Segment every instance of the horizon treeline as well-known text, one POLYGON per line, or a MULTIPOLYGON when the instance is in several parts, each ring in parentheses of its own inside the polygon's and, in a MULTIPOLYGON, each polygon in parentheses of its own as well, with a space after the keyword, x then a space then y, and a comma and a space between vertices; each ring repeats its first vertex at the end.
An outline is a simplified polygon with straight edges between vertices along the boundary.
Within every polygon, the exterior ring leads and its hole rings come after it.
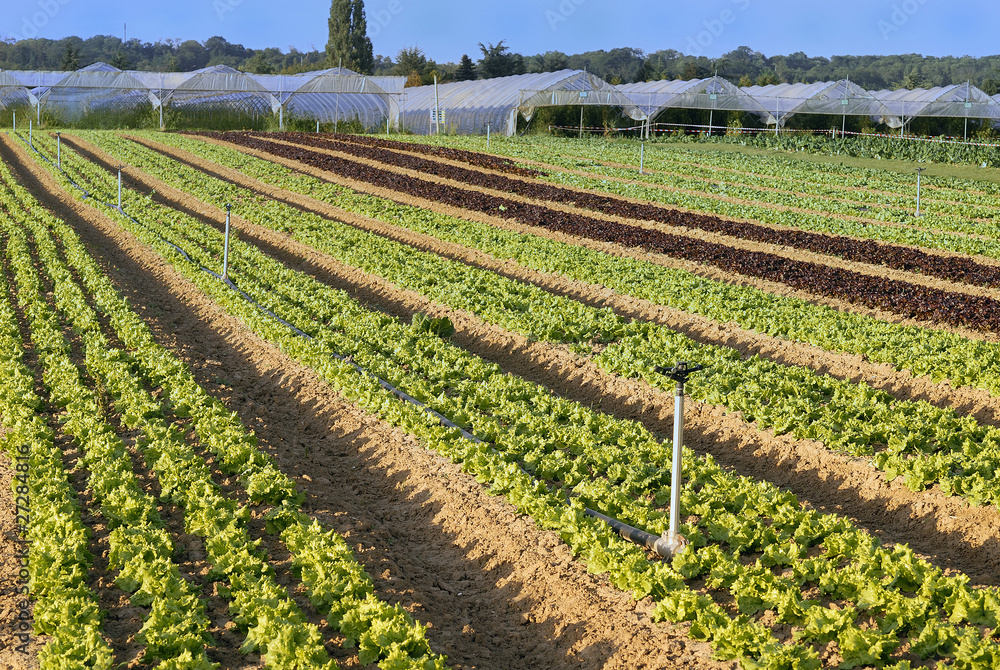
MULTIPOLYGON (((456 63, 437 63, 416 46, 402 49, 393 57, 376 55, 368 74, 407 76, 409 86, 430 83, 436 75, 441 82, 566 69, 584 69, 614 84, 667 79, 696 79, 716 74, 740 85, 791 83, 848 79, 869 90, 944 86, 970 81, 990 95, 1000 94, 1000 55, 983 57, 935 57, 910 54, 883 56, 856 56, 810 57, 803 53, 767 56, 744 45, 717 58, 695 57, 670 48, 646 54, 641 50, 627 47, 570 54, 554 51, 525 56, 511 51, 503 42, 477 44, 456 63)), ((88 38, 38 39, 0 41, 0 69, 23 70, 73 70, 101 61, 123 69, 154 71, 189 71, 220 64, 256 74, 289 74, 331 67, 326 51, 270 48, 253 50, 215 35, 204 42, 174 39, 150 43, 134 39, 124 42, 116 36, 96 36, 88 38)))

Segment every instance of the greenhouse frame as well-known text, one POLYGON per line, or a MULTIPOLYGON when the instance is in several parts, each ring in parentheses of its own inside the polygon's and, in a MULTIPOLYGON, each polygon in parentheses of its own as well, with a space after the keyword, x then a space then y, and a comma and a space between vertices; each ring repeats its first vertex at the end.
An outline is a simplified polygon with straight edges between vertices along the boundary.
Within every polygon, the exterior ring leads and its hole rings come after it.
POLYGON ((871 92, 845 79, 837 81, 827 81, 811 83, 782 84, 745 87, 744 91, 758 101, 768 112, 766 117, 762 117, 766 125, 784 126, 788 119, 794 114, 814 114, 840 116, 843 124, 847 116, 868 116, 886 123, 892 127, 899 127, 899 123, 884 103, 871 92))
POLYGON ((892 127, 903 127, 917 117, 935 117, 958 118, 996 121, 1000 120, 1000 99, 991 97, 980 89, 967 82, 950 86, 925 89, 880 90, 873 93, 890 111, 897 121, 892 127))
POLYGON ((405 77, 365 76, 340 67, 292 75, 254 75, 220 65, 189 72, 122 71, 102 62, 71 72, 0 70, 0 112, 31 106, 40 122, 44 110, 50 118, 72 122, 86 115, 120 116, 150 108, 164 127, 165 110, 181 119, 198 119, 215 114, 256 122, 277 115, 278 127, 284 129, 286 117, 324 124, 356 120, 367 130, 394 129, 423 134, 446 132, 464 134, 486 133, 489 129, 510 136, 516 132, 519 113, 529 124, 539 107, 582 106, 597 106, 618 107, 626 118, 647 124, 667 109, 708 110, 710 125, 714 125, 714 111, 738 111, 757 115, 765 125, 781 129, 794 114, 816 114, 840 117, 844 129, 847 116, 865 116, 894 128, 902 128, 918 117, 947 117, 1000 122, 1000 95, 992 97, 968 83, 929 89, 869 91, 848 80, 740 87, 719 76, 693 80, 663 80, 615 86, 584 70, 566 70, 405 88, 405 77))
POLYGON ((645 114, 618 88, 589 73, 579 70, 561 70, 556 72, 516 75, 484 80, 475 80, 406 88, 401 127, 416 134, 432 134, 436 132, 454 132, 460 134, 486 133, 488 128, 511 137, 516 132, 518 112, 530 121, 536 108, 557 105, 603 106, 608 105, 623 107, 624 113, 635 120, 645 120, 645 114))
MULTIPOLYGON (((768 112, 761 103, 734 84, 717 76, 709 78, 690 80, 664 80, 621 85, 618 88, 635 102, 650 120, 654 120, 659 114, 668 109, 690 109, 709 110, 710 114, 719 111, 737 111, 753 113, 764 118, 768 117, 768 112)), ((715 121, 710 115, 710 125, 715 121)))
POLYGON ((97 63, 74 72, 25 71, 0 71, 0 94, 10 96, 21 90, 40 120, 43 109, 70 123, 87 114, 127 114, 148 105, 159 112, 160 127, 164 125, 164 109, 200 116, 215 113, 254 117, 278 114, 280 127, 285 113, 325 123, 358 118, 368 129, 388 122, 397 123, 405 77, 369 77, 341 68, 290 75, 252 75, 220 64, 190 72, 164 72, 123 71, 104 63, 97 63))

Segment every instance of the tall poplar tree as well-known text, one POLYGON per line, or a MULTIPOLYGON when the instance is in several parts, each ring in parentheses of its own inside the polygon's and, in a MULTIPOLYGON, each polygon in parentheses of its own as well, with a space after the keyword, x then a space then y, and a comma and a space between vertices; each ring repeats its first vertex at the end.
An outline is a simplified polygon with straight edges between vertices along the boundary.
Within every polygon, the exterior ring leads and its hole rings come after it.
POLYGON ((363 0, 332 0, 329 21, 328 19, 329 39, 326 48, 327 58, 331 66, 336 66, 339 62, 344 67, 363 74, 370 74, 374 64, 373 47, 367 35, 367 28, 363 0))
POLYGON ((362 74, 371 74, 374 64, 373 46, 367 34, 367 27, 363 0, 353 0, 351 27, 351 48, 350 59, 352 63, 352 69, 362 74))

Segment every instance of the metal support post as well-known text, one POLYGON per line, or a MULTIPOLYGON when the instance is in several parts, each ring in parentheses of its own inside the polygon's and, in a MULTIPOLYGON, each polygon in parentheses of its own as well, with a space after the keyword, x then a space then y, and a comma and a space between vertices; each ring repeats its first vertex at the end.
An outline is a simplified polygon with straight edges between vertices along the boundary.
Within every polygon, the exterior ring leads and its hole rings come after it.
POLYGON ((57 168, 61 170, 61 132, 57 132, 57 168))
POLYGON ((644 139, 642 139, 640 143, 640 159, 639 174, 643 174, 644 162, 644 139))
POLYGON ((435 112, 434 117, 435 127, 434 134, 439 135, 440 133, 440 125, 441 117, 437 76, 435 73, 434 78, 434 96, 435 112))
POLYGON ((580 106, 580 119, 579 140, 580 138, 582 141, 583 135, 584 110, 584 106, 582 103, 580 106))
POLYGON ((32 121, 29 117, 29 146, 33 148, 32 124, 32 121))
POLYGON ((490 147, 490 132, 491 128, 490 127, 490 123, 488 123, 487 126, 487 149, 491 148, 490 147))
POLYGON ((318 134, 320 131, 320 123, 319 119, 317 119, 316 124, 316 133, 318 134))
POLYGON ((231 204, 226 204, 226 216, 224 242, 224 247, 223 268, 222 277, 223 281, 228 283, 228 259, 229 251, 231 208, 231 204))
POLYGON ((704 369, 702 365, 690 366, 689 362, 681 361, 673 368, 668 369, 657 365, 654 370, 676 381, 675 396, 674 425, 673 442, 673 456, 671 476, 671 489, 670 520, 669 531, 663 536, 673 556, 687 544, 687 539, 679 533, 679 518, 682 472, 682 461, 684 406, 684 387, 691 374, 704 369))
POLYGON ((916 168, 917 178, 917 197, 916 212, 915 217, 921 217, 920 210, 921 184, 921 173, 927 168, 916 168))
POLYGON ((122 208, 122 167, 120 164, 118 167, 118 208, 121 212, 122 208))

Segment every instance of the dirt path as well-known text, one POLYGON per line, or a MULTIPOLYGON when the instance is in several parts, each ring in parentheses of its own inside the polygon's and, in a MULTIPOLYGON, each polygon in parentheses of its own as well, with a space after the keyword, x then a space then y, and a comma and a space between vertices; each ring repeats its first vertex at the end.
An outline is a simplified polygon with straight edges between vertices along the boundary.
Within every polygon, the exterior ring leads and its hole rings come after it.
POLYGON ((27 545, 18 535, 18 527, 12 478, 15 473, 14 464, 6 453, 0 452, 0 670, 26 670, 38 667, 38 639, 30 628, 33 604, 21 591, 27 584, 26 578, 22 578, 21 570, 29 559, 27 545))
MULTIPOLYGON (((1000 513, 990 508, 970 508, 959 499, 946 497, 936 490, 913 494, 898 481, 887 485, 883 475, 862 461, 834 454, 818 443, 775 436, 772 431, 763 431, 718 407, 693 402, 685 423, 690 446, 711 453, 721 462, 755 478, 768 480, 793 491, 803 500, 822 510, 846 515, 889 542, 905 542, 939 564, 966 572, 978 583, 992 583, 1000 562, 1000 546, 995 540, 1000 529, 1000 513)), ((422 296, 338 262, 279 233, 260 229, 249 231, 280 252, 280 260, 331 285, 350 290, 363 304, 407 319, 418 311, 451 318, 457 330, 453 339, 464 348, 499 364, 506 370, 546 386, 563 395, 616 416, 639 420, 658 435, 671 433, 673 397, 638 381, 618 378, 562 347, 536 342, 484 322, 469 313, 436 305, 422 296)), ((175 190, 169 194, 162 184, 157 192, 176 198, 186 210, 198 209, 199 201, 175 190)), ((923 380, 920 391, 947 404, 947 391, 923 380)), ((989 409, 979 408, 993 417, 995 400, 989 409)))
POLYGON ((31 190, 50 189, 42 201, 77 229, 102 264, 163 343, 191 363, 201 383, 218 387, 226 403, 260 436, 261 444, 308 493, 308 510, 344 534, 384 595, 401 603, 432 627, 428 634, 435 649, 447 653, 459 668, 733 668, 733 664, 710 661, 707 646, 688 640, 681 631, 648 622, 649 606, 611 588, 605 579, 587 574, 554 533, 544 532, 504 502, 485 494, 481 486, 454 465, 421 448, 415 441, 345 402, 318 378, 248 332, 149 251, 97 211, 70 198, 50 177, 35 170, 42 183, 31 190))

